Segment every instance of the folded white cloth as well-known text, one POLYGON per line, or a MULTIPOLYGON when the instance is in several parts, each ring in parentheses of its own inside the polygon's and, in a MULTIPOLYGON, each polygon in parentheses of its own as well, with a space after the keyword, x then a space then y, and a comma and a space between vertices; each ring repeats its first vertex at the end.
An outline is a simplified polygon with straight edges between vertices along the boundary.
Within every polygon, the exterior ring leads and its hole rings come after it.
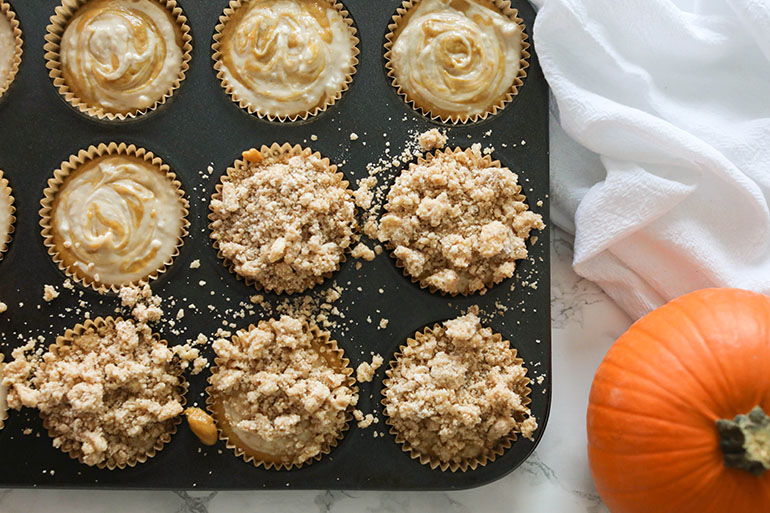
POLYGON ((637 318, 668 300, 695 289, 714 286, 732 286, 770 293, 770 4, 770 0, 534 0, 542 4, 534 26, 534 44, 558 107, 561 128, 588 151, 571 142, 556 124, 552 123, 553 222, 575 232, 575 272, 597 283, 630 314, 637 318))

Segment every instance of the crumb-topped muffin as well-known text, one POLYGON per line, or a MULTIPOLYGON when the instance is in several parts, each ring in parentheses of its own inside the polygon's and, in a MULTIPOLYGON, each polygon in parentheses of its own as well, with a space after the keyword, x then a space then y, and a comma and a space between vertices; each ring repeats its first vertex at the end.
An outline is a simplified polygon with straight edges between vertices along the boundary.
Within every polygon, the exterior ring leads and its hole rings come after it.
POLYGON ((47 46, 49 62, 64 83, 57 85, 69 101, 89 114, 120 119, 145 112, 170 96, 184 77, 189 57, 189 28, 175 1, 155 0, 65 0, 49 28, 52 34, 60 35, 58 54, 47 46), (67 17, 65 7, 75 12, 67 17))
POLYGON ((0 0, 0 98, 7 89, 17 73, 22 53, 22 46, 21 33, 19 29, 19 24, 13 11, 8 3, 3 0, 0 0))
POLYGON ((130 320, 98 318, 67 331, 41 358, 24 354, 34 348, 34 343, 17 349, 13 352, 14 360, 6 365, 3 383, 9 387, 8 398, 9 406, 18 409, 23 406, 39 409, 45 426, 53 440, 53 445, 84 464, 112 469, 130 466, 143 462, 161 449, 175 431, 184 407, 186 386, 179 363, 171 349, 145 325, 130 320))
POLYGON ((430 116, 444 121, 461 122, 483 118, 503 107, 517 91, 525 72, 527 52, 523 27, 508 1, 472 0, 407 0, 394 18, 388 38, 387 66, 394 85, 407 100, 430 116))
POLYGON ((65 162, 50 181, 42 203, 43 233, 52 256, 69 275, 97 289, 117 289, 121 286, 143 282, 154 277, 171 262, 186 231, 187 202, 175 176, 159 159, 141 149, 112 144, 93 147, 65 162))
POLYGON ((8 243, 10 242, 13 231, 13 225, 15 218, 14 214, 15 210, 13 196, 7 180, 4 178, 2 170, 0 170, 0 260, 7 247, 8 243))
POLYGON ((401 350, 388 371, 383 394, 384 412, 398 442, 414 457, 434 468, 461 470, 473 469, 494 459, 516 439, 516 432, 531 440, 538 425, 529 408, 529 382, 523 362, 509 343, 489 328, 482 327, 475 311, 417 333, 401 350))
POLYGON ((278 292, 295 293, 311 288, 331 275, 345 259, 345 253, 354 240, 356 224, 354 199, 347 182, 329 161, 308 149, 288 145, 251 149, 224 174, 210 203, 211 236, 220 255, 236 274, 258 288, 278 292))
POLYGON ((545 226, 540 215, 530 211, 517 180, 517 175, 482 153, 476 143, 471 149, 438 151, 414 162, 398 176, 387 197, 386 213, 380 221, 379 239, 386 243, 405 272, 425 287, 454 295, 485 292, 487 288, 514 275, 517 260, 528 257, 526 243, 532 229, 542 230, 545 226))
POLYGON ((305 321, 284 315, 279 319, 272 319, 238 332, 231 340, 220 338, 212 344, 216 354, 216 366, 210 378, 208 405, 227 444, 248 462, 268 468, 292 468, 318 459, 337 443, 351 418, 351 411, 358 399, 351 369, 341 350, 329 338, 329 333, 309 325, 305 321))
POLYGON ((355 71, 358 39, 347 12, 335 0, 233 0, 221 18, 215 37, 215 67, 224 87, 234 100, 250 112, 272 119, 293 120, 314 115, 336 101, 347 88, 355 71))

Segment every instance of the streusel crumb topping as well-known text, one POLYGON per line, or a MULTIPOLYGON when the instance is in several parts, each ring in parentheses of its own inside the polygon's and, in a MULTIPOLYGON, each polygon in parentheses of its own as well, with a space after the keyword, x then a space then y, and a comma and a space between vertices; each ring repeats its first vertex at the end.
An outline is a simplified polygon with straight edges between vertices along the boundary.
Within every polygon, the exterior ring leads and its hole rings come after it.
POLYGON ((129 320, 117 321, 87 328, 82 334, 58 342, 52 351, 34 353, 34 341, 13 351, 14 360, 6 365, 3 384, 8 387, 8 405, 18 410, 23 406, 39 409, 53 438, 53 445, 88 465, 111 464, 118 466, 129 464, 150 453, 173 428, 174 420, 183 410, 183 380, 177 359, 167 345, 154 337, 148 326, 129 320))
POLYGON ((484 293, 488 287, 514 275, 515 261, 527 257, 526 243, 532 229, 544 229, 542 217, 529 210, 516 175, 507 168, 494 165, 490 158, 483 155, 477 143, 470 150, 450 152, 438 152, 410 165, 396 180, 387 197, 386 212, 380 221, 379 239, 388 244, 406 272, 424 285, 451 294, 484 293))
POLYGON ((389 382, 385 390, 385 412, 391 424, 414 450, 443 462, 459 463, 480 458, 494 450, 502 440, 515 432, 531 440, 538 424, 526 404, 528 379, 526 369, 508 342, 488 328, 482 327, 476 313, 472 311, 466 315, 444 322, 440 327, 418 334, 402 351, 390 373, 389 382))
POLYGON ((327 450, 346 425, 347 411, 355 405, 358 398, 343 367, 342 359, 328 344, 328 333, 313 329, 305 321, 282 315, 278 320, 259 321, 258 326, 240 332, 231 340, 220 338, 213 345, 217 358, 217 368, 210 380, 214 414, 220 426, 224 423, 232 430, 240 442, 230 439, 234 444, 257 459, 290 465, 306 462, 327 450))
POLYGON ((328 163, 314 155, 305 153, 288 158, 278 157, 259 159, 248 159, 222 178, 222 193, 210 201, 212 236, 217 242, 222 255, 233 264, 235 273, 253 280, 264 289, 290 293, 303 291, 322 281, 324 276, 337 270, 344 257, 344 252, 353 243, 356 224, 354 199, 352 193, 338 173, 329 168, 328 163))

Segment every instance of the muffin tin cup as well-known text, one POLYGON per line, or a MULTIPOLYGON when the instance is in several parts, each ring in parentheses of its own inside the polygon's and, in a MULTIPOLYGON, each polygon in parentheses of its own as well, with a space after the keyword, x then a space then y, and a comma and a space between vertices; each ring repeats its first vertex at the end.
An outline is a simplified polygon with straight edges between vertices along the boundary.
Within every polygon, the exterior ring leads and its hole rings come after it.
MULTIPOLYGON (((448 292, 428 284, 423 280, 410 274, 401 260, 395 254, 396 245, 389 241, 382 242, 388 250, 390 255, 395 261, 396 267, 400 269, 405 277, 409 278, 411 282, 419 285, 421 289, 427 289, 432 293, 438 293, 444 296, 448 295, 452 297, 462 296, 465 297, 484 294, 490 289, 501 283, 511 277, 503 277, 485 281, 483 289, 465 292, 448 292)), ((440 153, 451 154, 458 154, 470 151, 471 150, 458 147, 430 152, 417 158, 416 162, 410 162, 407 168, 413 165, 419 165, 428 163, 440 153)), ((482 160, 490 167, 503 167, 500 161, 494 160, 488 155, 483 155, 482 160)), ((387 202, 383 209, 383 215, 388 214, 387 202)), ((519 192, 521 201, 526 201, 526 197, 519 192)), ((519 183, 519 188, 521 191, 521 186, 519 183)), ((527 240, 531 241, 531 237, 527 240)))
MULTIPOLYGON (((253 287, 258 291, 273 292, 279 294, 295 294, 308 292, 318 285, 331 278, 341 267, 346 260, 346 254, 352 250, 353 241, 343 252, 334 272, 318 275, 313 283, 304 288, 290 289, 265 287, 255 279, 239 274, 235 268, 235 264, 222 253, 218 239, 214 239, 214 228, 213 223, 217 219, 211 211, 208 215, 210 236, 214 248, 225 266, 238 280, 242 280, 248 287, 253 287)), ((349 190, 349 183, 338 169, 336 165, 331 163, 328 158, 323 157, 320 153, 299 145, 273 143, 271 146, 262 145, 258 151, 262 155, 263 161, 282 161, 298 155, 314 156, 322 160, 327 168, 338 177, 342 186, 349 190)), ((251 165, 244 157, 235 161, 227 170, 215 187, 215 191, 211 198, 213 200, 221 200, 223 184, 222 179, 226 177, 233 178, 235 173, 251 165)), ((352 227, 354 235, 358 228, 356 220, 352 227)))
POLYGON ((8 232, 3 239, 0 239, 0 262, 3 258, 3 254, 7 251, 12 240, 15 229, 16 219, 15 214, 16 212, 14 196, 7 180, 4 178, 2 170, 0 170, 0 195, 6 196, 9 200, 10 220, 8 230, 8 232))
MULTIPOLYGON (((402 450, 414 460, 418 460, 421 464, 429 466, 432 470, 439 469, 444 472, 448 470, 454 473, 459 471, 464 472, 482 467, 492 462, 510 448, 517 439, 516 431, 512 431, 497 442, 494 447, 479 457, 458 461, 448 462, 424 453, 415 448, 411 444, 394 426, 391 418, 386 412, 390 402, 386 394, 403 351, 406 347, 419 344, 423 338, 433 335, 437 331, 441 329, 441 325, 437 323, 430 327, 425 327, 422 331, 418 331, 403 344, 394 354, 386 371, 386 377, 383 383, 381 404, 385 418, 385 422, 389 427, 389 433, 395 437, 395 441, 401 446, 402 450)), ((522 400, 522 405, 527 406, 531 403, 530 393, 531 389, 526 385, 525 389, 526 393, 522 400)), ((512 348, 516 365, 523 364, 523 360, 517 357, 518 353, 517 348, 512 348)), ((499 341, 503 337, 498 333, 494 333, 494 337, 499 341)), ((531 382, 527 377, 527 385, 531 382)), ((544 425, 537 428, 544 429, 544 425)), ((506 341, 510 347, 510 342, 506 341)))
POLYGON ((74 281, 103 294, 110 292, 117 293, 121 287, 134 285, 142 286, 156 279, 168 269, 179 254, 190 225, 188 218, 189 214, 189 204, 181 185, 176 176, 162 160, 146 149, 131 144, 111 142, 109 144, 101 143, 97 146, 91 146, 74 154, 55 171, 53 177, 48 180, 39 212, 41 232, 47 252, 61 271, 74 281), (54 229, 51 217, 58 192, 71 174, 90 161, 106 155, 124 155, 139 158, 150 164, 166 177, 175 190, 182 207, 182 222, 174 251, 162 265, 142 278, 128 283, 111 285, 100 283, 90 276, 79 272, 66 264, 54 241, 54 229))
POLYGON ((48 26, 45 38, 46 42, 44 46, 46 65, 54 85, 58 90, 60 95, 74 108, 80 112, 96 120, 117 122, 134 120, 154 111, 168 102, 185 78, 188 71, 191 58, 192 46, 192 38, 186 16, 176 0, 152 0, 167 10, 176 23, 181 32, 181 40, 182 62, 178 75, 167 92, 151 106, 126 113, 119 113, 111 112, 97 105, 91 105, 83 101, 70 89, 63 76, 60 52, 62 39, 68 23, 75 12, 90 0, 62 0, 61 5, 57 6, 48 26))
POLYGON ((461 114, 454 114, 450 116, 432 113, 429 107, 420 105, 402 86, 399 81, 392 63, 392 50, 397 38, 395 34, 403 20, 408 19, 407 15, 411 9, 416 7, 423 0, 403 0, 402 5, 398 7, 388 27, 388 32, 385 37, 384 53, 386 73, 393 87, 409 106, 424 116, 432 120, 447 124, 466 124, 479 122, 497 114, 501 110, 516 97, 524 83, 529 65, 530 54, 528 50, 530 46, 523 19, 518 16, 518 10, 511 7, 511 0, 491 0, 501 13, 519 25, 522 37, 521 44, 521 53, 518 72, 510 89, 498 100, 481 113, 471 115, 461 114))
MULTIPOLYGON (((170 441, 172 437, 177 431, 179 425, 182 421, 182 413, 173 419, 168 432, 159 438, 153 447, 143 454, 135 455, 127 461, 116 461, 112 458, 95 466, 102 470, 110 470, 131 468, 143 463, 156 456, 170 441)), ((114 327, 116 323, 123 321, 121 317, 114 318, 109 316, 105 318, 99 317, 92 320, 88 319, 83 323, 79 323, 72 328, 67 330, 64 335, 57 337, 56 343, 49 346, 49 352, 56 354, 60 348, 72 344, 74 338, 103 327, 114 327)), ((181 366, 174 373, 180 380, 179 386, 180 402, 182 409, 186 406, 188 383, 184 377, 181 366)), ((41 412, 40 416, 43 422, 43 426, 53 440, 58 436, 53 427, 48 421, 47 416, 41 412)), ((69 456, 85 465, 82 455, 78 455, 74 449, 67 452, 62 449, 69 456)), ((159 335, 153 332, 152 337, 155 340, 167 345, 166 340, 161 340, 159 335)))
POLYGON ((19 27, 19 22, 16 18, 15 12, 11 8, 9 4, 3 0, 0 0, 0 16, 7 18, 13 33, 15 43, 14 48, 14 53, 9 72, 4 82, 0 82, 0 99, 2 99, 5 93, 9 88, 13 82, 15 77, 18 72, 21 61, 23 50, 23 46, 22 33, 19 27))
POLYGON ((288 122, 305 121, 324 112, 335 104, 350 87, 359 63, 358 56, 360 52, 359 47, 360 41, 357 35, 357 30, 348 11, 340 1, 324 0, 340 14, 348 28, 353 50, 351 62, 342 85, 335 95, 327 97, 323 103, 314 107, 309 110, 290 115, 277 115, 260 108, 238 94, 226 76, 222 59, 222 40, 226 26, 238 9, 248 4, 251 0, 231 0, 223 12, 214 30, 212 49, 213 53, 214 68, 223 89, 235 104, 250 114, 272 122, 288 122))
MULTIPOLYGON (((356 404, 351 404, 348 408, 345 415, 345 423, 337 434, 335 438, 322 445, 321 451, 312 458, 304 461, 287 463, 283 462, 266 461, 255 457, 238 445, 238 440, 232 440, 220 420, 216 395, 211 382, 213 376, 217 374, 219 367, 222 363, 222 358, 216 357, 207 382, 206 395, 206 403, 208 411, 215 420, 218 432, 219 440, 224 441, 226 447, 234 452, 235 456, 257 467, 262 467, 266 470, 277 470, 275 471, 298 469, 319 461, 336 447, 350 428, 350 424, 353 419, 353 412, 356 404)), ((358 388, 349 359, 345 357, 344 352, 338 345, 337 341, 330 338, 330 333, 319 329, 316 325, 303 320, 303 329, 308 331, 335 356, 338 364, 346 376, 345 385, 352 390, 354 396, 358 396, 358 388)), ((247 330, 241 330, 232 337, 235 339, 247 330)), ((253 324, 248 327, 249 331, 257 327, 253 324)))

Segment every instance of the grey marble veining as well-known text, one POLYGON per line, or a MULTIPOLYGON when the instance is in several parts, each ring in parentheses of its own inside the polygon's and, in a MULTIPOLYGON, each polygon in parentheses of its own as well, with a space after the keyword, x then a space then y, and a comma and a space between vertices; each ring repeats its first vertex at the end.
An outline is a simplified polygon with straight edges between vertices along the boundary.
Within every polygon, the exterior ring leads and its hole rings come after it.
POLYGON ((544 438, 531 458, 512 474, 501 480, 481 488, 451 493, 431 492, 262 491, 256 492, 122 492, 98 491, 0 490, 0 513, 255 513, 279 511, 283 513, 433 513, 511 513, 517 511, 538 511, 546 513, 608 513, 593 487, 587 465, 585 446, 585 411, 592 377, 601 359, 611 344, 630 324, 630 320, 595 285, 580 278, 571 269, 572 250, 569 236, 557 230, 552 230, 552 274, 553 378, 554 386, 551 416, 544 438))

